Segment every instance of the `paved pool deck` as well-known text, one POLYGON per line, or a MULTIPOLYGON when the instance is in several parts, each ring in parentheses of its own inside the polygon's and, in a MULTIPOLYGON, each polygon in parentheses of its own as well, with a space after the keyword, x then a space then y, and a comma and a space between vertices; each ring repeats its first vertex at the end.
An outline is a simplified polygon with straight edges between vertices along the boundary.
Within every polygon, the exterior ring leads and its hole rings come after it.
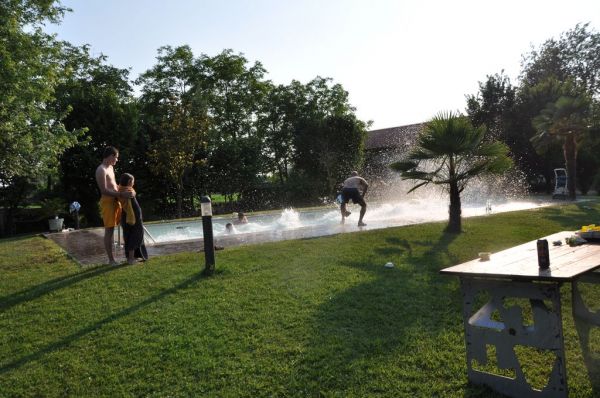
MULTIPOLYGON (((352 232, 369 229, 380 229, 382 225, 375 225, 364 227, 346 224, 347 225, 332 225, 306 227, 288 230, 280 230, 239 234, 215 237, 215 245, 225 248, 242 245, 296 239, 310 238, 348 232, 352 232)), ((70 257, 83 266, 106 264, 108 261, 103 244, 104 228, 92 228, 87 229, 48 233, 43 235, 59 245, 70 257)), ((184 252, 202 252, 204 244, 203 239, 157 243, 145 242, 149 257, 184 252)), ((122 245, 115 244, 115 259, 119 262, 127 261, 122 245)), ((115 237, 117 240, 118 234, 115 230, 115 237)))
MULTIPOLYGON (((45 237, 51 240, 61 247, 70 257, 80 264, 86 266, 91 265, 106 264, 108 260, 103 244, 104 228, 92 228, 87 229, 48 233, 44 234, 45 237)), ((189 251, 201 251, 203 242, 201 241, 194 241, 176 242, 165 244, 150 244, 146 246, 149 257, 174 253, 189 251)), ((125 253, 121 245, 115 244, 115 258, 118 262, 122 262, 126 261, 125 253)))

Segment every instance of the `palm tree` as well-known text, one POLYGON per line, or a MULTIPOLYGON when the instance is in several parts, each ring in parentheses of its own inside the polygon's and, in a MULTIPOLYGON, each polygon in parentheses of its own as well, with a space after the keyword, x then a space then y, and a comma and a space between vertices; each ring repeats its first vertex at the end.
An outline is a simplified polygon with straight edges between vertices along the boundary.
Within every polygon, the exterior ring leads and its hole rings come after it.
POLYGON ((539 133, 530 139, 537 151, 544 151, 553 140, 558 139, 562 141, 563 145, 563 151, 567 175, 567 187, 569 194, 569 199, 576 200, 576 176, 577 148, 578 142, 583 134, 588 128, 589 99, 584 95, 575 96, 560 96, 556 102, 552 102, 547 105, 533 121, 534 126, 539 133))
POLYGON ((394 163, 389 167, 401 173, 403 179, 420 181, 408 191, 411 192, 430 183, 442 186, 448 190, 450 196, 448 232, 457 233, 462 231, 461 218, 461 203, 460 194, 472 178, 487 174, 500 174, 512 166, 512 161, 508 156, 508 147, 500 142, 484 142, 486 130, 483 126, 475 128, 466 116, 450 112, 441 112, 426 124, 417 139, 417 144, 410 152, 406 160, 394 163))

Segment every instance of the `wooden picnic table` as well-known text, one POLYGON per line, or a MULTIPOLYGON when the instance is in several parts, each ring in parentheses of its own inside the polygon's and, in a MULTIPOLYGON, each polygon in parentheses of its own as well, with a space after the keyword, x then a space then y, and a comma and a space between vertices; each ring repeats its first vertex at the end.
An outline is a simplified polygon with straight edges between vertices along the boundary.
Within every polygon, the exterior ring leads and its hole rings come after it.
POLYGON ((568 397, 568 390, 561 310, 560 287, 565 282, 572 282, 573 313, 578 323, 584 326, 577 329, 588 336, 579 336, 587 345, 590 328, 600 326, 600 311, 594 313, 587 308, 581 296, 578 282, 600 284, 600 273, 592 271, 600 267, 600 244, 588 243, 573 247, 565 244, 565 238, 572 236, 574 232, 565 231, 541 238, 549 241, 550 268, 542 270, 538 268, 537 241, 532 241, 491 255, 489 262, 477 259, 444 269, 439 273, 459 276, 463 300, 463 318, 465 334, 468 380, 476 384, 484 384, 499 392, 514 397, 568 397), (555 358, 546 387, 539 389, 531 387, 523 373, 515 349, 516 345, 552 352, 555 358), (512 377, 487 372, 481 368, 495 362, 498 368, 512 373, 512 377), (488 358, 488 348, 495 348, 496 358, 488 358), (561 241, 562 245, 554 246, 553 241, 561 241), (527 323, 524 314, 532 314, 527 323))

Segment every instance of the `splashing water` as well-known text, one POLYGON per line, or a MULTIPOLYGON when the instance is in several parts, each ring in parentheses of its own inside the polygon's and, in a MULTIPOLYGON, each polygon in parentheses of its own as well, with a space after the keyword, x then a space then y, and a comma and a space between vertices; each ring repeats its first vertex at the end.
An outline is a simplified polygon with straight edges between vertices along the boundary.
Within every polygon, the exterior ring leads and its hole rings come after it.
MULTIPOLYGON (((389 169, 388 165, 398 158, 399 154, 389 154, 391 156, 378 158, 377 177, 368 177, 370 184, 367 197, 368 206, 364 221, 368 224, 359 230, 376 229, 435 221, 443 221, 448 219, 448 195, 442 188, 435 186, 422 187, 410 194, 406 193, 414 186, 414 182, 402 180, 399 174, 389 169)), ((230 217, 213 217, 213 229, 216 239, 221 242, 245 243, 319 236, 356 231, 360 229, 357 225, 360 210, 360 206, 349 204, 348 210, 352 212, 344 225, 340 224, 341 218, 340 211, 331 198, 323 208, 309 211, 298 211, 290 208, 282 210, 280 214, 265 214, 249 216, 247 224, 236 224, 236 213, 230 217), (225 228, 226 223, 234 223, 234 234, 228 233, 225 228)), ((513 171, 504 175, 473 179, 461 194, 462 210, 462 217, 480 216, 493 213, 529 209, 551 204, 528 196, 523 172, 513 171)), ((200 219, 196 221, 148 224, 147 227, 154 239, 158 242, 178 241, 202 238, 202 223, 200 219)))
MULTIPOLYGON (((349 204, 348 208, 352 213, 346 220, 344 225, 340 225, 341 217, 339 209, 332 207, 300 212, 293 209, 285 209, 279 214, 270 214, 250 216, 247 224, 234 225, 234 234, 227 233, 224 226, 231 221, 231 218, 213 217, 213 230, 216 237, 239 237, 257 234, 278 236, 285 232, 286 240, 296 237, 319 236, 360 230, 357 226, 360 206, 349 204)), ((441 197, 420 198, 411 196, 402 201, 385 203, 369 203, 364 220, 368 226, 360 229, 376 229, 427 222, 448 220, 448 202, 441 197)), ((492 199, 462 203, 463 217, 480 216, 492 213, 529 209, 547 205, 550 203, 529 198, 525 200, 509 200, 492 199)), ((183 222, 174 222, 145 225, 156 242, 178 241, 202 238, 202 220, 183 222)))

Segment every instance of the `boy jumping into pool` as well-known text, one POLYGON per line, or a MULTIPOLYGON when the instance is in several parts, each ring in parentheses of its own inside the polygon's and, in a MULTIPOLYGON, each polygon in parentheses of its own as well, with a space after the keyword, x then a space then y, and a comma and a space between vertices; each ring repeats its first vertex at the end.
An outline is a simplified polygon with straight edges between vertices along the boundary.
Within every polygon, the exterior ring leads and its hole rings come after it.
POLYGON ((117 162, 120 154, 116 148, 109 146, 104 149, 102 163, 96 168, 95 177, 101 194, 100 203, 99 203, 105 229, 104 238, 104 245, 110 265, 116 265, 113 248, 113 238, 115 226, 119 224, 121 213, 121 206, 117 198, 133 198, 136 192, 119 192, 116 182, 114 171, 114 166, 117 162))
POLYGON ((352 171, 351 176, 343 182, 341 210, 342 219, 341 223, 345 223, 345 218, 352 214, 346 209, 346 205, 351 198, 354 204, 359 204, 361 207, 358 224, 358 226, 367 226, 363 221, 363 218, 366 212, 367 205, 364 199, 364 197, 368 189, 368 184, 365 179, 359 176, 357 171, 352 171), (362 186, 362 196, 359 190, 362 186))

